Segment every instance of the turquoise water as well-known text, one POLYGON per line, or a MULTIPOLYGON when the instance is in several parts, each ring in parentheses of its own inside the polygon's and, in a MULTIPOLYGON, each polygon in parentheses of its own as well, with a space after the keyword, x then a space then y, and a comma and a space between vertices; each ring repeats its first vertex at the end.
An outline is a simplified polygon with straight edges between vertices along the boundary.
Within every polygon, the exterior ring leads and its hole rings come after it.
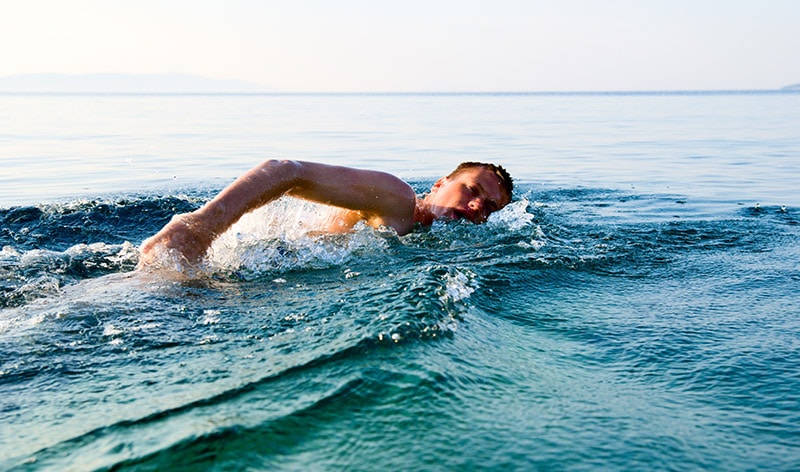
POLYGON ((41 470, 473 470, 796 470, 800 465, 800 217, 796 181, 800 164, 800 93, 696 93, 690 94, 218 96, 0 96, 0 165, 0 469, 41 470), (325 208, 285 199, 249 216, 216 243, 206 272, 188 284, 135 271, 138 244, 176 213, 195 209, 241 172, 266 157, 292 157, 391 170, 409 180, 420 193, 461 159, 502 161, 519 180, 515 202, 480 227, 465 223, 438 224, 403 237, 363 227, 348 235, 315 235, 313 218, 324 217, 325 208))

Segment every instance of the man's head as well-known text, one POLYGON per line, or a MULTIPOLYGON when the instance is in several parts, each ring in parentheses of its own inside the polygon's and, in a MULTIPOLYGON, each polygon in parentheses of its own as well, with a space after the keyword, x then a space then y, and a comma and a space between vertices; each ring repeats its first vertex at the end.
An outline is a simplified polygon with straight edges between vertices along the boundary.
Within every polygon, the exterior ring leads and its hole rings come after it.
POLYGON ((513 188, 513 180, 504 168, 493 164, 474 162, 464 162, 448 175, 438 180, 424 201, 429 212, 434 219, 442 218, 455 219, 464 218, 475 223, 483 223, 490 214, 506 206, 511 200, 513 188))
POLYGON ((470 169, 481 168, 488 172, 493 173, 499 180, 506 194, 509 201, 510 201, 513 194, 513 180, 507 170, 501 166, 490 163, 474 162, 462 162, 446 177, 451 178, 463 171, 470 169))

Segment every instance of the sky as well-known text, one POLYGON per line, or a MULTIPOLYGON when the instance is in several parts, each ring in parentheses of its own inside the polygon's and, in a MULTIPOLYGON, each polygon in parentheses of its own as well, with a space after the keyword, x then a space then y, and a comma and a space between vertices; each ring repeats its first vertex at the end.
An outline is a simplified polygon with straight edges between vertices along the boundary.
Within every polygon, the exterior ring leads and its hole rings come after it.
POLYGON ((215 79, 242 80, 283 92, 566 91, 608 91, 774 89, 800 82, 800 0, 787 0, 235 0, 0 0, 0 77, 34 73, 128 73, 141 74, 186 73, 215 79))

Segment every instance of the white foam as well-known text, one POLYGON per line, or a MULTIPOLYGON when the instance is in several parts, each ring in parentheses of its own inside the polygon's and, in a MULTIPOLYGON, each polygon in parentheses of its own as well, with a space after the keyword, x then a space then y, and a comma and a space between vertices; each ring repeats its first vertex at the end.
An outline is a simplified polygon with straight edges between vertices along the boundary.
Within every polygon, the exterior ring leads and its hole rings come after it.
POLYGON ((510 203, 501 210, 491 214, 486 224, 493 228, 511 231, 518 231, 526 228, 533 224, 534 219, 534 215, 528 212, 527 209, 530 203, 525 197, 510 203))
POLYGON ((456 269, 444 276, 445 287, 444 292, 441 297, 442 301, 447 302, 457 302, 468 298, 477 288, 474 276, 471 272, 456 269))
POLYGON ((330 234, 324 230, 336 224, 343 214, 336 208, 290 198, 282 198, 244 216, 212 244, 207 260, 209 269, 215 272, 226 272, 235 271, 241 276, 256 276, 276 271, 312 268, 323 268, 342 264, 361 251, 384 251, 388 244, 379 232, 362 223, 357 224, 350 233, 330 234))
POLYGON ((104 327, 103 335, 106 336, 117 336, 124 333, 122 329, 115 326, 111 324, 106 324, 104 327))
POLYGON ((221 311, 214 309, 207 309, 203 311, 203 318, 201 322, 203 325, 207 325, 218 324, 220 320, 221 311))

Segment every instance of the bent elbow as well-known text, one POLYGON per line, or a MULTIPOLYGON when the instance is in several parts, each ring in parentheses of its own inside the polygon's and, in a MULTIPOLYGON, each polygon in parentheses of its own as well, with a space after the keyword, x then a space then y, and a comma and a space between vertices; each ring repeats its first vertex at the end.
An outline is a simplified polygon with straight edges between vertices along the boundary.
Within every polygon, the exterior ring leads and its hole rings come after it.
POLYGON ((287 191, 295 185, 296 185, 302 174, 302 163, 292 160, 285 160, 271 159, 263 162, 254 169, 257 174, 259 179, 265 179, 277 188, 282 193, 287 191))
POLYGON ((283 159, 268 159, 255 168, 261 172, 274 173, 278 172, 285 173, 293 173, 299 170, 303 165, 298 161, 283 159))

